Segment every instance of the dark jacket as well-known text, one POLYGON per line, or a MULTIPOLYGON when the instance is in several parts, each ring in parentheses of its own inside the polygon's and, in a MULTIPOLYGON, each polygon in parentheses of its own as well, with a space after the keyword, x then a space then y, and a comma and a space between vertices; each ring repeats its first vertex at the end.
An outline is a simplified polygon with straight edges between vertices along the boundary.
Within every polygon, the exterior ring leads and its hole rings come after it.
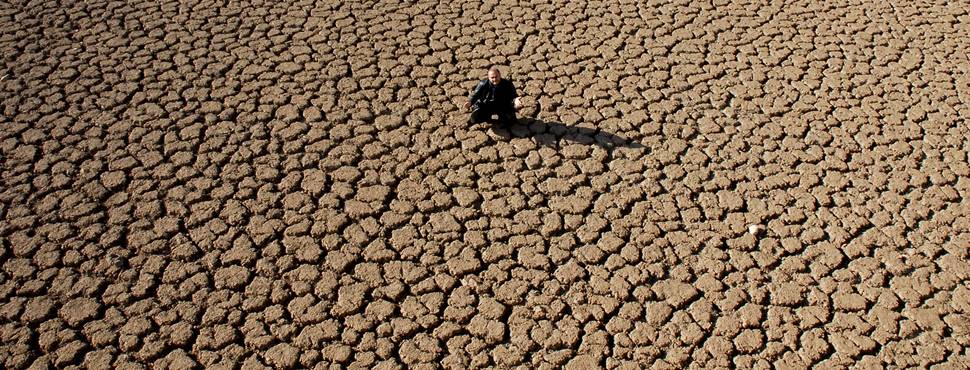
POLYGON ((491 82, 487 79, 483 79, 475 87, 469 97, 470 102, 476 110, 484 106, 489 106, 494 109, 514 109, 513 103, 514 99, 518 97, 516 90, 512 82, 507 79, 501 79, 494 90, 494 96, 491 82))

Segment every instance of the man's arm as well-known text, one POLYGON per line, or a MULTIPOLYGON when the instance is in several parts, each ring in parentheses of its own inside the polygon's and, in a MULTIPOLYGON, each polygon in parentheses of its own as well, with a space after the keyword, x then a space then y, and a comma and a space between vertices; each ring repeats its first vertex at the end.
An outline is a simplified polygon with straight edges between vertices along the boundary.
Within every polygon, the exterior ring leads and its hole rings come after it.
POLYGON ((468 100, 465 105, 466 108, 470 107, 478 101, 482 99, 482 95, 484 92, 485 81, 480 81, 472 91, 468 98, 468 100))
POLYGON ((512 103, 513 108, 517 109, 521 107, 522 105, 521 100, 517 93, 517 91, 514 85, 511 80, 508 80, 508 85, 510 89, 510 95, 512 103))
POLYGON ((514 102, 519 97, 517 93, 516 89, 512 81, 510 80, 508 80, 509 87, 511 92, 511 97, 514 102))

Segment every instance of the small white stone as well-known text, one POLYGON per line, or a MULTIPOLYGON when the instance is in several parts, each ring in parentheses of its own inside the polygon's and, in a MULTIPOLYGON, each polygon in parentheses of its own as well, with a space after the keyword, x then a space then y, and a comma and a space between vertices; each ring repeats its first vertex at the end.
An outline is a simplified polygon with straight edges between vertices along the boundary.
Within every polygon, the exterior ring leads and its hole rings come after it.
POLYGON ((753 235, 757 235, 761 233, 764 229, 763 225, 751 224, 753 225, 749 225, 748 229, 749 233, 753 235))

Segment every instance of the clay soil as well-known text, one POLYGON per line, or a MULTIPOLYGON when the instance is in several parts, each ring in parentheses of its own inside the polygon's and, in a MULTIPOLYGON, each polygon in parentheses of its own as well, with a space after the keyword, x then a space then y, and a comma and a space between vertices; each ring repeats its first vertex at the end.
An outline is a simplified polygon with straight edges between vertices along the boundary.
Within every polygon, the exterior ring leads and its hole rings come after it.
POLYGON ((356 1, 13 1, 0 8, 0 368, 84 367, 93 368, 574 368, 967 368, 970 364, 970 129, 970 7, 965 2, 803 1, 784 3, 606 1, 602 2, 356 1), (519 125, 468 124, 463 98, 493 63, 514 81, 525 102, 519 125))

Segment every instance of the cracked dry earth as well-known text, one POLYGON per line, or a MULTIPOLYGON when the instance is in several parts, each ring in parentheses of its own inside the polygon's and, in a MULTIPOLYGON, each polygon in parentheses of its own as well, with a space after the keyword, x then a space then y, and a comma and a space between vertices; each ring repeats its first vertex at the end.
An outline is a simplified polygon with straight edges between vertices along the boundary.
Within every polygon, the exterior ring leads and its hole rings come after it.
POLYGON ((970 176, 967 119, 970 115, 970 5, 898 2, 753 4, 738 2, 592 2, 588 4, 437 2, 223 1, 141 1, 9 2, 0 8, 0 110, 0 363, 2 367, 175 368, 608 368, 905 368, 968 368, 970 340, 970 176), (522 123, 509 129, 465 124, 464 97, 490 64, 502 65, 526 99, 522 123))

